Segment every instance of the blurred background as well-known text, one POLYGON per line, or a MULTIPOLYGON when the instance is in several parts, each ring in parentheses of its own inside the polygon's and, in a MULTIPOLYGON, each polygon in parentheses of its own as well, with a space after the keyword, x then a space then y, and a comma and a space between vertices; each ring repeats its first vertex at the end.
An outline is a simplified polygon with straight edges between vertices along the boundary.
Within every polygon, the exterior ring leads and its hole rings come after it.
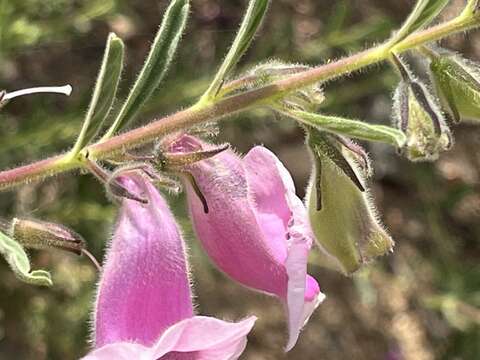
MULTIPOLYGON (((248 344, 243 359, 416 359, 478 359, 480 355, 480 127, 463 124, 454 128, 456 145, 435 163, 409 163, 388 146, 367 144, 376 172, 373 191, 382 219, 396 241, 396 252, 350 278, 322 268, 312 257, 310 273, 318 279, 327 298, 314 314, 293 351, 285 356, 282 350, 287 338, 282 306, 274 299, 247 290, 229 280, 211 265, 198 246, 187 220, 183 196, 170 198, 170 202, 179 218, 189 245, 199 313, 236 320, 252 313, 260 316, 248 344)), ((127 44, 127 62, 120 94, 125 95, 142 64, 167 4, 167 0, 0 0, 0 87, 10 90, 39 85, 72 84, 74 91, 71 97, 45 95, 17 99, 0 112, 0 169, 8 168, 66 150, 74 142, 89 101, 108 33, 115 31, 127 44)), ((89 322, 98 274, 86 259, 58 252, 30 252, 34 266, 52 270, 54 286, 49 289, 26 285, 16 280, 4 261, 0 259, 0 359, 76 359, 89 349, 89 322)), ((242 69, 271 58, 316 65, 356 51, 383 40, 406 17, 414 0, 275 0, 272 4, 266 21, 250 51, 242 60, 242 69)), ((237 30, 247 1, 192 0, 192 14, 179 53, 164 84, 140 117, 145 121, 191 104, 204 90, 237 30)), ((0 217, 24 215, 62 223, 75 229, 87 239, 89 250, 102 259, 117 209, 106 199, 103 188, 89 175, 68 174, 0 194, 0 217)), ((229 141, 242 153, 255 144, 263 144, 275 151, 294 175, 299 195, 303 196, 310 170, 308 155, 304 149, 302 133, 291 120, 275 118, 271 112, 258 110, 223 122, 219 141, 229 141)), ((391 97, 397 78, 387 65, 379 65, 345 79, 327 83, 323 111, 377 123, 390 123, 391 97)), ((480 60, 480 33, 450 37, 443 45, 461 52, 473 60, 480 60)), ((443 15, 450 18, 459 11, 465 1, 453 0, 443 15)))

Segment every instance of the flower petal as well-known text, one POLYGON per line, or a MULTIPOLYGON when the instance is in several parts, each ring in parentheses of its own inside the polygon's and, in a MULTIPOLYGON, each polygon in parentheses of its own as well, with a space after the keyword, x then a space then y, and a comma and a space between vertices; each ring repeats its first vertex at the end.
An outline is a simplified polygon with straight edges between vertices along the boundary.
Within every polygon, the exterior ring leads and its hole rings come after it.
MULTIPOLYGON (((253 316, 237 323, 233 323, 220 320, 211 317, 195 316, 195 317, 184 320, 170 327, 160 338, 152 348, 151 360, 158 359, 164 359, 163 356, 173 352, 178 353, 195 353, 194 360, 233 360, 238 358, 244 350, 247 340, 246 336, 251 330, 257 318, 253 316)), ((178 356, 179 360, 183 357, 178 356)))
POLYGON ((249 187, 255 196, 258 212, 270 212, 283 215, 283 222, 286 218, 283 239, 288 241, 288 254, 285 263, 288 276, 288 289, 286 299, 289 329, 289 338, 286 351, 291 350, 297 341, 301 329, 317 306, 323 301, 324 296, 321 292, 316 280, 307 274, 308 254, 313 242, 312 232, 308 224, 307 212, 302 202, 296 194, 293 181, 288 171, 271 151, 263 147, 258 146, 249 151, 244 160, 249 187))
MULTIPOLYGON (((201 203, 191 188, 187 188, 190 209, 197 234, 205 249, 217 266, 234 279, 247 286, 278 295, 286 305, 289 327, 289 339, 287 350, 291 349, 298 338, 301 329, 323 297, 317 282, 307 274, 308 254, 313 242, 313 236, 304 204, 296 194, 293 181, 288 171, 273 153, 264 147, 256 146, 242 160, 231 151, 227 150, 208 160, 201 161, 191 167, 191 171, 200 189, 208 204, 210 210, 206 215, 201 203)), ((188 135, 183 148, 180 140, 176 142, 177 150, 187 151, 193 140, 188 135)), ((202 146, 210 146, 199 141, 202 146)))
MULTIPOLYGON (((205 213, 202 203, 190 184, 186 186, 189 207, 194 228, 203 247, 216 266, 233 279, 248 287, 279 296, 285 297, 287 290, 287 275, 283 264, 272 250, 270 240, 264 232, 257 219, 252 199, 249 195, 245 172, 241 159, 231 149, 225 151, 207 160, 200 161, 188 168, 192 174, 209 207, 209 212, 205 213)), ((206 150, 209 146, 189 136, 182 136, 176 143, 176 150, 190 151, 191 141, 195 140, 206 150)), ((286 253, 286 240, 283 244, 286 253)))
POLYGON ((244 164, 246 171, 249 189, 254 195, 257 213, 272 213, 281 217, 284 225, 283 229, 284 233, 283 239, 286 239, 285 235, 291 225, 292 217, 297 231, 303 233, 310 246, 312 245, 314 237, 308 221, 308 215, 305 207, 302 201, 296 194, 294 182, 289 172, 275 154, 266 148, 261 146, 256 146, 250 150, 244 159, 244 164))
POLYGON ((289 279, 288 284, 288 292, 286 302, 288 317, 288 330, 289 338, 285 350, 288 351, 292 349, 297 341, 301 330, 308 320, 313 312, 326 297, 321 291, 317 282, 314 278, 307 274, 307 268, 308 254, 310 247, 301 237, 293 236, 286 264, 289 279))
POLYGON ((147 346, 152 344, 167 327, 193 315, 191 297, 182 238, 176 223, 165 201, 154 186, 137 174, 121 179, 129 190, 136 193, 142 193, 149 202, 145 205, 135 201, 124 199, 111 245, 107 253, 103 274, 100 282, 95 315, 95 338, 97 348, 107 344, 126 341, 136 342, 147 346))

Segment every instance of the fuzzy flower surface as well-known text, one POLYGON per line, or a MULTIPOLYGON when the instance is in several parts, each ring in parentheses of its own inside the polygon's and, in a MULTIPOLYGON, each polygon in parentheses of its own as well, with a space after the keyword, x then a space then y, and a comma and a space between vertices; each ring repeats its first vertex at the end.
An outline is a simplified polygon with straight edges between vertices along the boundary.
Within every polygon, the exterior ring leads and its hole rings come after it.
POLYGON ((256 318, 251 317, 237 323, 233 323, 194 314, 183 239, 173 216, 167 204, 155 187, 138 174, 121 177, 123 184, 133 193, 137 193, 149 200, 144 204, 124 198, 111 243, 107 253, 103 272, 99 286, 95 310, 94 331, 95 349, 84 358, 84 360, 128 359, 151 360, 214 360, 237 359, 243 351, 247 341, 246 336, 252 328, 256 318))
MULTIPOLYGON (((293 348, 298 338, 300 331, 314 310, 325 298, 316 280, 307 273, 307 257, 313 242, 313 238, 304 204, 296 195, 293 181, 288 171, 273 153, 264 147, 256 146, 243 159, 231 150, 224 151, 211 158, 189 166, 188 171, 194 180, 187 183, 187 195, 191 217, 196 233, 205 250, 215 265, 230 277, 245 286, 278 297, 285 305, 288 321, 288 342, 286 346, 287 351, 293 348)), ((206 150, 213 146, 191 136, 183 135, 171 144, 171 151, 184 152, 206 150)))

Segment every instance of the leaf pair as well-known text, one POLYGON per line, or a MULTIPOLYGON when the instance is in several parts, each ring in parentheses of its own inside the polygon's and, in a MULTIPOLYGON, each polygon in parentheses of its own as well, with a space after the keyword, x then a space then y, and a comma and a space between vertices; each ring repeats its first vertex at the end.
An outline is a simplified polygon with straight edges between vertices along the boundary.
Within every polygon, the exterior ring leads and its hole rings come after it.
MULTIPOLYGON (((165 13, 161 24, 146 60, 126 100, 108 130, 103 137, 105 139, 112 136, 116 132, 124 127, 135 118, 143 105, 158 87, 165 75, 173 58, 185 27, 190 7, 188 0, 173 0, 165 13)), ((121 39, 114 34, 109 34, 102 63, 88 111, 80 134, 72 152, 76 154, 93 140, 104 126, 109 115, 116 97, 117 90, 123 67, 124 53, 124 45, 121 39)))

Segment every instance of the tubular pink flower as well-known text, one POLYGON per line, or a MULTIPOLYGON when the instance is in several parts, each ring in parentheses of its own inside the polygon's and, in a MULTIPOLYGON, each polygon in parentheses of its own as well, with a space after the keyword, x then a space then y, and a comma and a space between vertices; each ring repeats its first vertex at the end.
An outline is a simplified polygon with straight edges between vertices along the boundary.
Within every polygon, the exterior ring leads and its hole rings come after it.
MULTIPOLYGON (((256 146, 242 159, 231 150, 227 150, 209 159, 201 161, 189 166, 187 170, 193 176, 196 185, 206 201, 208 212, 191 183, 187 187, 187 195, 191 216, 197 236, 211 259, 222 271, 235 280, 248 287, 279 297, 286 306, 289 329, 289 338, 286 348, 287 352, 295 345, 301 329, 313 311, 324 299, 317 282, 307 272, 307 257, 313 242, 313 236, 309 226, 305 207, 301 200, 296 196, 293 181, 287 170, 274 154, 264 147, 256 146)), ((185 152, 208 149, 212 147, 191 136, 184 135, 171 144, 170 151, 185 152)))
POLYGON ((91 360, 118 359, 166 360, 237 359, 246 345, 246 336, 253 326, 256 318, 252 317, 238 323, 231 323, 208 317, 194 316, 183 241, 176 223, 165 201, 153 185, 137 174, 121 178, 122 183, 130 192, 140 194, 149 201, 146 205, 133 200, 124 199, 111 245, 107 253, 104 269, 99 287, 95 313, 95 349, 83 359, 91 360))

